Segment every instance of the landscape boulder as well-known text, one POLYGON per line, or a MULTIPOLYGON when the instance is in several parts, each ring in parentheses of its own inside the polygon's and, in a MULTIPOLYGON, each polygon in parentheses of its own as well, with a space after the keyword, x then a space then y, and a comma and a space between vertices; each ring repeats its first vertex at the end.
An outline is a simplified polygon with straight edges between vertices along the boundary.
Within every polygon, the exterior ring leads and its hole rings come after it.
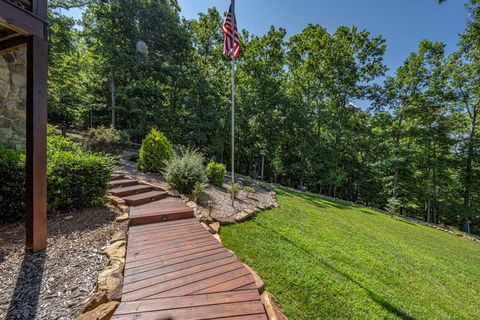
POLYGON ((113 258, 118 258, 122 259, 125 257, 126 249, 126 241, 124 240, 119 240, 121 241, 116 241, 112 243, 104 249, 103 254, 105 254, 108 258, 112 259, 113 258))
POLYGON ((218 222, 212 222, 214 223, 210 223, 209 227, 210 225, 210 228, 215 232, 213 233, 218 233, 220 229, 220 223, 218 222))
POLYGON ((97 288, 98 292, 105 292, 109 301, 116 300, 120 300, 121 298, 123 282, 123 271, 125 263, 125 260, 120 258, 111 258, 110 263, 100 274, 98 278, 97 288))
POLYGON ((119 302, 115 301, 110 301, 112 302, 105 303, 100 305, 94 309, 83 314, 78 317, 77 320, 107 320, 111 318, 119 304, 119 302))
POLYGON ((259 292, 259 293, 263 293, 265 288, 265 283, 261 277, 249 266, 245 264, 243 264, 246 269, 251 273, 255 281, 255 284, 259 292))
POLYGON ((268 316, 268 320, 288 320, 288 319, 283 313, 278 303, 271 294, 265 291, 261 296, 261 298, 268 316))

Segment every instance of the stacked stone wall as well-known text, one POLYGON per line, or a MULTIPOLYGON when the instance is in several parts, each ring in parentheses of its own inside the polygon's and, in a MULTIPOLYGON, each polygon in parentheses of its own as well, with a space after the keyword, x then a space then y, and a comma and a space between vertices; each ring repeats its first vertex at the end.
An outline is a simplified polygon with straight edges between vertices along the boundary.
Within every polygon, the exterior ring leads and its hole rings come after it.
POLYGON ((19 49, 0 55, 0 144, 6 145, 17 149, 21 149, 25 147, 26 135, 26 71, 26 51, 24 47, 19 49))

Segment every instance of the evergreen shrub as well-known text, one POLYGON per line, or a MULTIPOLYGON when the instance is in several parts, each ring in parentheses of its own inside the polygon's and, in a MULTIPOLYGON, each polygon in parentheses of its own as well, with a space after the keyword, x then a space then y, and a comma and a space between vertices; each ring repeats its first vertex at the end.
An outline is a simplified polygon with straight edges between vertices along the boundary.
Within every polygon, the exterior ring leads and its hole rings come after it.
POLYGON ((224 164, 215 162, 216 161, 210 161, 207 166, 206 170, 206 174, 209 180, 209 182, 217 186, 222 187, 224 182, 224 177, 226 173, 226 168, 224 164))
POLYGON ((164 134, 153 128, 143 141, 141 147, 137 164, 138 169, 143 172, 161 173, 165 167, 165 163, 172 158, 173 154, 173 146, 164 134))

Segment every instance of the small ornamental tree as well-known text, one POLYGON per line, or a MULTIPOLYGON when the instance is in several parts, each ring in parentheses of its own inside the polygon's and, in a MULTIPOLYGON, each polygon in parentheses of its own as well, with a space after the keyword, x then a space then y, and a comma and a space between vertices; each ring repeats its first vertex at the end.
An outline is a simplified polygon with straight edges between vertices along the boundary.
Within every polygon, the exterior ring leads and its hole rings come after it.
POLYGON ((144 172, 160 173, 164 170, 165 162, 173 157, 173 146, 164 134, 153 128, 143 141, 139 154, 137 165, 138 169, 144 172))
POLYGON ((226 168, 224 164, 215 162, 216 161, 210 161, 207 166, 206 170, 206 174, 209 180, 209 182, 217 186, 222 187, 224 182, 224 177, 226 173, 226 168))

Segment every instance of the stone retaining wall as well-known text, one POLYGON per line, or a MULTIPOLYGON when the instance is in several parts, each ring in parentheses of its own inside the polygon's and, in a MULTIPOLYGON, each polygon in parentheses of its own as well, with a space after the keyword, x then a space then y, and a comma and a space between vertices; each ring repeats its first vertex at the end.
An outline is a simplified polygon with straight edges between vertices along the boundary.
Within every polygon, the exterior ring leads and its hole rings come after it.
POLYGON ((18 149, 24 148, 26 137, 26 58, 26 48, 17 48, 15 51, 4 53, 0 56, 0 143, 18 149))

